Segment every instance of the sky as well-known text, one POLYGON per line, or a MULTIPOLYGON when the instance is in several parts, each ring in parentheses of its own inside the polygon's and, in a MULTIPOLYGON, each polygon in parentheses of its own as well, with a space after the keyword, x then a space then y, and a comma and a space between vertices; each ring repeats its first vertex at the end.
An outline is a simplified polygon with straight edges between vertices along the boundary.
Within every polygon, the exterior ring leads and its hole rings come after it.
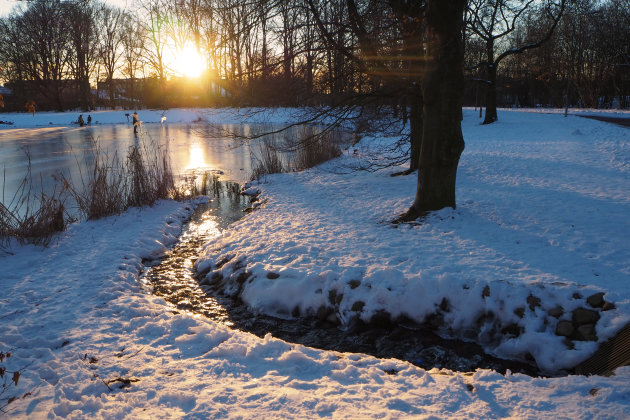
MULTIPOLYGON (((0 17, 4 17, 8 16, 10 12, 16 5, 20 4, 24 4, 27 2, 23 0, 0 0, 0 17)), ((123 8, 128 4, 128 0, 103 0, 106 4, 116 5, 123 8)))
MULTIPOLYGON (((167 52, 166 61, 173 72, 177 75, 183 75, 191 77, 195 77, 199 76, 205 66, 205 59, 197 54, 195 49, 191 46, 180 52, 177 59, 173 50, 167 52)), ((13 8, 28 3, 24 0, 0 0, 0 17, 7 17, 13 8)), ((123 8, 133 7, 134 3, 132 0, 101 0, 108 4, 117 6, 123 8)))

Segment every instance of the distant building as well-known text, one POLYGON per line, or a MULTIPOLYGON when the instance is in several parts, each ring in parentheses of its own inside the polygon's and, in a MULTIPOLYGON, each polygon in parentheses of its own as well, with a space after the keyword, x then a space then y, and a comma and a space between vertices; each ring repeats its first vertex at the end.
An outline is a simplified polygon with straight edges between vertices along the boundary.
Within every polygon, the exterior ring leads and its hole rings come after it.
POLYGON ((61 110, 74 109, 81 106, 81 81, 67 79, 62 80, 33 80, 11 81, 4 86, 11 91, 10 100, 7 100, 5 94, 5 109, 16 111, 24 110, 24 102, 33 100, 37 105, 37 110, 61 110))
POLYGON ((100 106, 121 106, 128 109, 136 107, 140 104, 143 96, 145 85, 145 79, 133 78, 135 79, 113 79, 110 81, 97 81, 97 101, 100 106))

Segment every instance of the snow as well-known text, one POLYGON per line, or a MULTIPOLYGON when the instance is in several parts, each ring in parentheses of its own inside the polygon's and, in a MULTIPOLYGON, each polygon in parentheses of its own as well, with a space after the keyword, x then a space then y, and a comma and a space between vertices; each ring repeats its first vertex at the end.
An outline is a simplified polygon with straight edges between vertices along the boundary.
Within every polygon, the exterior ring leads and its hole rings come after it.
POLYGON ((630 244, 623 239, 630 233, 630 166, 629 130, 574 117, 528 115, 507 112, 496 125, 482 126, 467 112, 464 124, 464 137, 469 140, 458 171, 458 208, 439 211, 420 224, 395 226, 387 222, 405 211, 412 200, 416 177, 389 177, 397 168, 375 174, 360 172, 338 174, 357 157, 352 150, 344 158, 304 173, 275 175, 259 186, 265 206, 236 225, 208 247, 198 266, 202 270, 225 258, 232 261, 207 273, 209 277, 219 273, 235 291, 240 273, 246 270, 253 278, 244 284, 241 296, 255 310, 287 317, 297 305, 301 313, 315 314, 321 305, 333 307, 344 324, 354 315, 366 321, 382 310, 395 317, 403 315, 421 322, 447 299, 450 310, 444 314, 445 332, 463 338, 473 335, 490 351, 502 357, 524 359, 531 354, 543 370, 552 371, 572 367, 592 353, 597 345, 593 342, 578 342, 575 349, 568 349, 554 332, 559 320, 546 313, 559 306, 565 310, 560 320, 570 320, 573 309, 586 306, 584 300, 571 297, 577 292, 584 298, 601 291, 618 309, 604 312, 596 330, 601 342, 630 321, 628 278, 630 274, 630 244), (516 338, 495 337, 492 331, 474 331, 480 318, 491 311, 500 330, 516 323, 525 332, 516 338), (519 308, 529 308, 529 295, 541 300, 541 307, 527 309, 522 317, 517 314, 519 308), (342 302, 331 302, 330 295, 343 296, 342 302), (276 279, 267 278, 269 271, 281 275, 276 279), (491 297, 482 296, 486 286, 491 297))
MULTIPOLYGON (((445 209, 416 224, 391 225, 389 221, 410 206, 415 188, 415 176, 389 177, 396 168, 374 173, 347 170, 370 151, 371 138, 336 160, 305 172, 269 176, 250 191, 260 193, 260 207, 207 244, 199 268, 211 267, 225 256, 232 259, 220 268, 228 286, 241 269, 253 274, 243 287, 242 296, 253 309, 288 317, 297 305, 303 314, 330 304, 330 294, 343 295, 334 309, 342 322, 358 315, 366 320, 381 310, 421 320, 447 298, 450 311, 442 313, 451 335, 480 339, 490 352, 521 358, 529 351, 541 368, 556 372, 589 356, 598 347, 596 342, 578 342, 572 351, 553 332, 557 321, 547 311, 560 304, 567 316, 591 294, 601 291, 616 309, 602 312, 596 330, 600 343, 629 321, 630 227, 630 130, 583 118, 501 111, 498 123, 481 127, 474 111, 466 111, 463 126, 466 145, 457 177, 458 209, 445 209), (515 323, 524 330, 517 338, 496 337, 491 330, 473 330, 473 321, 490 310, 500 322, 515 323), (540 298, 540 306, 527 304, 530 295, 540 298), (358 300, 364 303, 361 311, 351 309, 358 300), (275 281, 266 277, 269 271, 280 275, 275 281), (513 312, 523 306, 523 318, 513 312)), ((138 280, 143 258, 158 255, 173 244, 191 210, 189 204, 164 201, 149 209, 132 209, 120 216, 74 224, 47 248, 14 244, 0 256, 0 351, 13 353, 2 364, 10 371, 22 369, 18 387, 8 383, 8 395, 21 397, 6 407, 15 418, 312 418, 317 417, 388 418, 489 418, 622 418, 630 416, 630 367, 619 368, 612 377, 565 376, 540 378, 482 370, 474 372, 427 371, 403 361, 315 349, 232 330, 204 318, 175 310, 160 298, 148 294, 138 280)), ((166 122, 240 118, 246 112, 170 110, 166 122)), ((248 117, 276 121, 291 120, 293 110, 276 110, 273 114, 248 112, 248 117)), ((14 127, 27 128, 37 125, 23 115, 14 114, 14 127)), ((117 123, 119 112, 101 112, 95 121, 117 123)), ((143 121, 159 123, 162 112, 140 111, 143 121)), ((45 119, 61 125, 75 116, 51 113, 45 119)))
MULTIPOLYGON (((217 124, 229 124, 240 123, 245 119, 250 123, 284 123, 293 121, 302 111, 294 109, 278 108, 271 108, 266 110, 243 108, 239 109, 231 108, 213 109, 176 108, 167 110, 151 109, 142 109, 136 110, 144 124, 165 123, 198 123, 205 122, 217 124)), ((107 110, 86 112, 81 111, 69 112, 54 112, 50 111, 36 112, 34 116, 26 113, 0 113, 0 121, 8 122, 12 124, 0 124, 0 129, 18 129, 40 127, 48 127, 52 129, 64 128, 75 125, 79 115, 83 114, 86 120, 88 115, 92 115, 92 124, 130 124, 133 110, 107 110)))
MULTIPOLYGON (((630 117, 630 110, 610 108, 592 109, 594 108, 582 108, 572 107, 567 109, 568 115, 583 116, 596 116, 618 118, 626 118, 630 117)), ((537 108, 501 108, 501 112, 524 112, 533 113, 556 114, 565 114, 565 108, 535 107, 537 108)))

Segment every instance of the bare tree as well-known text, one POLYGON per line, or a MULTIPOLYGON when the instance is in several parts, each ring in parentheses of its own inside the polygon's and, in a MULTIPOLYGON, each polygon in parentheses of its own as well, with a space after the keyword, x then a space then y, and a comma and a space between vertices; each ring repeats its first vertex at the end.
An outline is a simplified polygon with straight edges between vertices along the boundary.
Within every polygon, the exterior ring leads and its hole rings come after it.
POLYGON ((21 20, 17 14, 13 14, 10 16, 0 20, 0 78, 6 81, 21 82, 29 78, 27 68, 28 55, 26 49, 21 28, 21 20))
POLYGON ((100 61, 104 67, 105 79, 108 87, 110 106, 114 106, 114 85, 113 81, 115 73, 118 69, 120 60, 123 54, 122 46, 125 34, 124 21, 125 17, 123 11, 116 7, 106 5, 102 5, 98 11, 97 20, 101 35, 98 53, 100 61))
POLYGON ((630 107, 630 63, 630 0, 610 0, 601 6, 601 20, 594 25, 597 35, 596 40, 601 48, 601 54, 604 61, 612 65, 609 71, 611 76, 611 87, 617 97, 620 107, 630 107))
POLYGON ((329 47, 344 55, 360 71, 369 76, 371 89, 408 94, 411 101, 418 101, 417 96, 421 85, 422 105, 422 123, 409 126, 413 131, 421 130, 421 134, 413 133, 419 141, 417 152, 418 166, 418 185, 414 202, 408 211, 400 217, 399 221, 413 220, 427 212, 445 207, 455 207, 455 182, 459 158, 464 148, 464 143, 461 128, 461 112, 464 82, 463 73, 463 14, 466 0, 448 1, 431 0, 418 5, 411 1, 390 1, 375 10, 373 3, 360 8, 354 0, 345 0, 348 16, 347 27, 351 30, 356 42, 355 46, 344 42, 348 37, 339 38, 339 31, 329 31, 314 0, 307 1, 319 28, 329 47), (370 14, 384 11, 394 19, 398 31, 387 21, 376 20, 370 14), (364 14, 370 15, 370 19, 363 19, 364 14))
POLYGON ((153 70, 158 80, 161 92, 160 96, 162 101, 164 96, 167 74, 168 72, 165 60, 165 52, 168 40, 168 20, 167 11, 163 4, 162 0, 147 0, 144 6, 146 17, 143 24, 144 32, 146 36, 146 41, 144 44, 144 55, 149 65, 153 70))
POLYGON ((98 34, 95 23, 96 13, 96 6, 90 1, 75 3, 66 3, 67 13, 66 19, 69 21, 70 52, 69 56, 70 58, 69 63, 71 71, 75 79, 79 83, 80 97, 82 109, 86 111, 90 109, 90 78, 95 68, 97 62, 96 58, 98 53, 98 34))
POLYGON ((145 50, 145 43, 146 35, 144 27, 138 21, 137 17, 127 13, 122 16, 121 36, 122 56, 123 62, 122 73, 130 79, 128 94, 131 100, 135 102, 137 93, 135 89, 138 76, 138 72, 142 70, 143 66, 142 55, 145 50))
POLYGON ((23 60, 22 64, 26 72, 28 79, 39 85, 38 91, 55 103, 58 110, 63 110, 62 96, 63 80, 67 75, 67 65, 70 59, 70 29, 67 11, 67 5, 57 0, 44 0, 34 3, 29 3, 23 14, 17 18, 18 31, 21 35, 21 41, 19 46, 23 51, 22 56, 23 60))
POLYGON ((497 120, 496 85, 498 66, 506 57, 539 47, 543 43, 549 40, 563 13, 566 1, 560 0, 558 4, 551 0, 545 0, 545 14, 550 22, 545 22, 547 29, 542 37, 536 41, 514 47, 505 42, 516 28, 519 20, 537 4, 534 0, 470 0, 468 3, 467 28, 485 43, 485 60, 477 65, 486 68, 486 112, 483 124, 489 124, 497 120), (496 52, 497 47, 502 52, 496 52))

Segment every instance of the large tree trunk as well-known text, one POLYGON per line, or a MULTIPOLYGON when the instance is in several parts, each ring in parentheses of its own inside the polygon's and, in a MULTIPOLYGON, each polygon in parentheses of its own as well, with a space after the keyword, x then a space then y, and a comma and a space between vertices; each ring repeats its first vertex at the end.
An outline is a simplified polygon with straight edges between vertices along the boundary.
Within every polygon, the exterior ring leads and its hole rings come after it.
POLYGON ((82 110, 86 112, 90 111, 90 88, 89 79, 87 78, 83 78, 80 82, 80 87, 82 106, 82 110))
POLYGON ((486 102, 486 110, 484 119, 483 124, 490 124, 498 120, 497 109, 497 105, 496 96, 497 98, 496 81, 497 73, 496 69, 496 65, 492 64, 487 64, 487 79, 486 102))
POLYGON ((423 86, 423 134, 419 161, 418 180, 416 196, 411 208, 401 219, 412 220, 430 211, 456 206, 455 195, 456 176, 459 159, 464 148, 464 142, 461 129, 462 105, 464 87, 463 64, 462 17, 466 0, 433 0, 427 2, 426 20, 430 37, 429 54, 423 86))
POLYGON ((422 112, 423 106, 422 93, 419 85, 417 85, 412 88, 412 94, 410 110, 410 165, 409 172, 412 172, 418 169, 419 165, 420 154, 423 131, 423 119, 422 112))

